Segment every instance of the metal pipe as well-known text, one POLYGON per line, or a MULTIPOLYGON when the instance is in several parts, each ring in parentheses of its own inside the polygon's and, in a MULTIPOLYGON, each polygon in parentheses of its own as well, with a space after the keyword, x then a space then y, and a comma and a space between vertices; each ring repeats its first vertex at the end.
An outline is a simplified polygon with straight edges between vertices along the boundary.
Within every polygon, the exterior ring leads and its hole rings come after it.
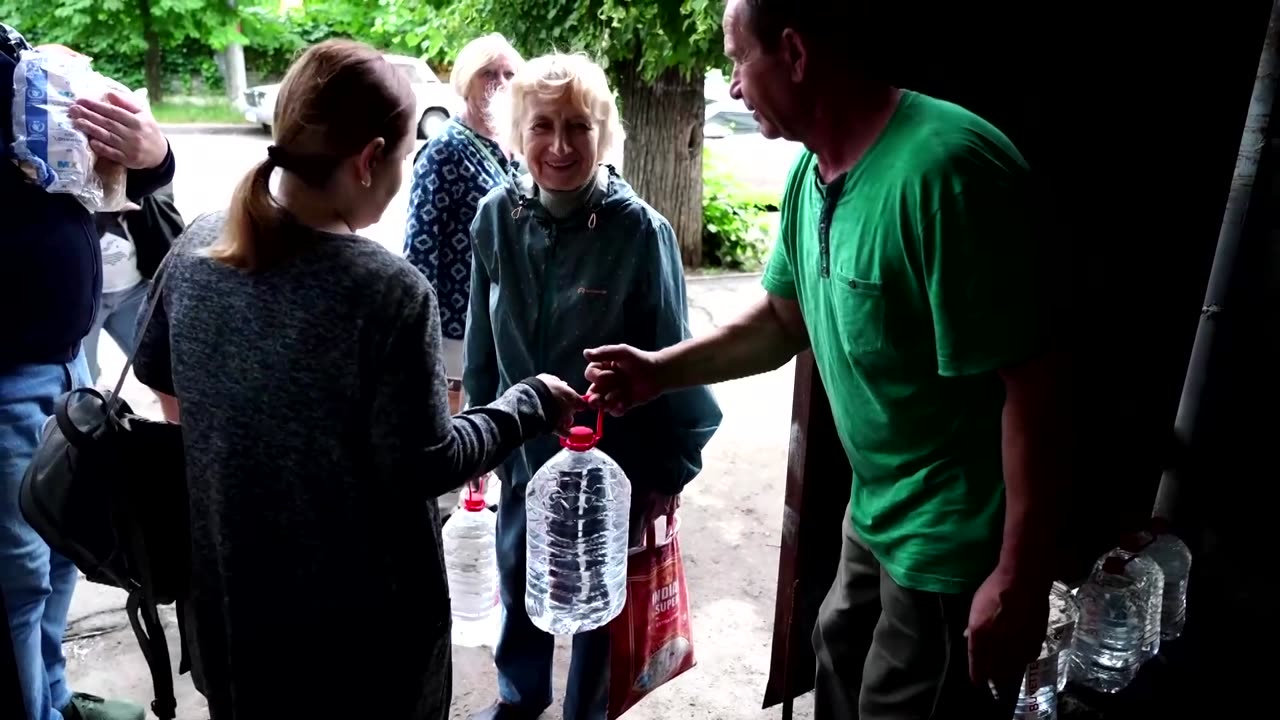
POLYGON ((1205 426, 1203 403, 1220 346, 1219 333, 1222 324, 1230 321, 1232 282, 1239 263, 1240 249, 1254 199, 1254 191, 1264 153, 1269 153, 1268 138, 1276 95, 1277 76, 1280 71, 1280 0, 1274 0, 1272 7, 1240 146, 1206 290, 1205 298, 1174 423, 1174 433, 1179 452, 1173 464, 1162 475, 1152 514, 1177 522, 1176 515, 1185 478, 1201 465, 1198 459, 1200 428, 1205 426))

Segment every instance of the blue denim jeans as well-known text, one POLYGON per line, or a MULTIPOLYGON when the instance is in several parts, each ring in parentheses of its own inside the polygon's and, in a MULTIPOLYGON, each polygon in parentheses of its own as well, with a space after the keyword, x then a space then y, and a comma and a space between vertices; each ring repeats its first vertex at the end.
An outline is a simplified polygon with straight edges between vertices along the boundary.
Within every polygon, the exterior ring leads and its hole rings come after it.
POLYGON ((90 384, 88 369, 82 352, 71 364, 24 365, 0 373, 0 578, 24 703, 30 720, 61 720, 60 710, 72 697, 65 679, 65 660, 61 647, 71 600, 78 573, 72 562, 52 551, 23 518, 18 503, 20 483, 37 446, 45 420, 52 414, 55 400, 73 387, 90 384))
MULTIPOLYGON (((552 668, 555 639, 532 624, 524 607, 526 575, 526 541, 525 484, 511 485, 503 481, 497 516, 496 539, 502 612, 502 624, 494 655, 501 701, 536 713, 547 709, 552 704, 552 668)), ((608 626, 574 636, 563 716, 564 720, 605 720, 607 713, 610 651, 608 626)))
POLYGON ((101 371, 98 362, 98 344, 101 333, 105 330, 127 356, 133 351, 137 336, 137 325, 146 302, 150 283, 145 281, 129 289, 111 293, 104 293, 92 326, 84 341, 84 352, 92 381, 98 383, 101 371))

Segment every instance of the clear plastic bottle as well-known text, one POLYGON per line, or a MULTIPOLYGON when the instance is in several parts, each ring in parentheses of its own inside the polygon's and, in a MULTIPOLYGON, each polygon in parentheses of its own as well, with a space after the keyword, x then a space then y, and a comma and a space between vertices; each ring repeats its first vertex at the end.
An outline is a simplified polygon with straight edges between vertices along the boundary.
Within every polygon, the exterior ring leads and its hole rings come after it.
POLYGON ((1161 518, 1153 518, 1151 526, 1155 539, 1144 549, 1144 554, 1157 562, 1164 574, 1160 630, 1161 641, 1170 641, 1180 637, 1185 625, 1187 593, 1192 556, 1188 547, 1171 530, 1167 521, 1161 518))
POLYGON ((1067 682, 1072 643, 1076 625, 1079 621, 1080 611, 1079 601, 1074 591, 1062 582, 1055 582, 1051 590, 1050 619, 1048 626, 1048 642, 1058 646, 1056 684, 1056 691, 1061 693, 1067 682))
POLYGON ((526 610, 535 627, 556 635, 575 634, 601 627, 620 614, 625 604, 631 489, 630 483, 617 463, 595 447, 600 438, 603 418, 600 414, 595 431, 588 427, 572 427, 569 437, 560 439, 563 449, 534 474, 526 493, 527 541, 526 610))
POLYGON ((1157 562, 1144 553, 1154 537, 1148 533, 1134 533, 1123 538, 1118 551, 1127 556, 1140 556, 1133 561, 1141 563, 1134 568, 1150 574, 1152 579, 1147 592, 1148 606, 1140 656, 1140 664, 1154 657, 1159 653, 1161 640, 1161 624, 1164 583, 1164 573, 1157 562))
POLYGON ((496 556, 496 516, 486 505, 482 490, 470 485, 465 492, 461 511, 454 514, 442 528, 443 552, 449 585, 455 644, 476 645, 487 644, 478 628, 490 623, 499 604, 496 556))
POLYGON ((1071 640, 1078 617, 1079 610, 1076 600, 1064 584, 1055 582, 1051 589, 1049 600, 1049 617, 1045 640, 1038 658, 1027 669, 1015 708, 1014 720, 1053 720, 1057 717, 1056 708, 1057 694, 1065 684, 1071 640))
POLYGON ((1073 634, 1069 673, 1073 681, 1100 692, 1113 693, 1122 690, 1133 680, 1143 661, 1144 643, 1149 641, 1148 624, 1153 607, 1157 613, 1163 586, 1163 577, 1158 565, 1146 557, 1116 547, 1096 562, 1089 578, 1078 592, 1080 615, 1073 634))

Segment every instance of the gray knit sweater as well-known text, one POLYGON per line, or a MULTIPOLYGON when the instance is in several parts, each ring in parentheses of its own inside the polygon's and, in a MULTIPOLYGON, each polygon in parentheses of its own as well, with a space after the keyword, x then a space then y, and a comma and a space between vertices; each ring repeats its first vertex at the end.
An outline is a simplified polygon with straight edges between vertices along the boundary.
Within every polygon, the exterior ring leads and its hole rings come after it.
POLYGON ((366 239, 293 227, 272 241, 295 243, 299 251, 282 267, 250 274, 211 260, 203 252, 221 233, 222 215, 210 215, 193 222, 168 263, 161 303, 144 337, 135 368, 141 382, 181 401, 193 539, 193 587, 187 614, 197 683, 208 697, 214 720, 295 717, 446 719, 450 695, 449 606, 435 498, 498 464, 522 442, 553 428, 555 407, 545 385, 536 379, 517 385, 491 405, 449 417, 436 298, 432 288, 408 262, 366 239))

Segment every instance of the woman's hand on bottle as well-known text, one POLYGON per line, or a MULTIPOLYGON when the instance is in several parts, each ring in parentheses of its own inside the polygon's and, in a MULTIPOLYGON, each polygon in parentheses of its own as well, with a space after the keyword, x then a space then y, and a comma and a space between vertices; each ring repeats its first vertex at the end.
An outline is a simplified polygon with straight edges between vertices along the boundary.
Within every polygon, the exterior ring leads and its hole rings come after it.
POLYGON ((559 411, 555 421, 555 430, 557 434, 566 435, 573 424, 575 414, 588 406, 585 399, 558 377, 548 374, 542 374, 537 376, 547 387, 550 391, 559 411))

